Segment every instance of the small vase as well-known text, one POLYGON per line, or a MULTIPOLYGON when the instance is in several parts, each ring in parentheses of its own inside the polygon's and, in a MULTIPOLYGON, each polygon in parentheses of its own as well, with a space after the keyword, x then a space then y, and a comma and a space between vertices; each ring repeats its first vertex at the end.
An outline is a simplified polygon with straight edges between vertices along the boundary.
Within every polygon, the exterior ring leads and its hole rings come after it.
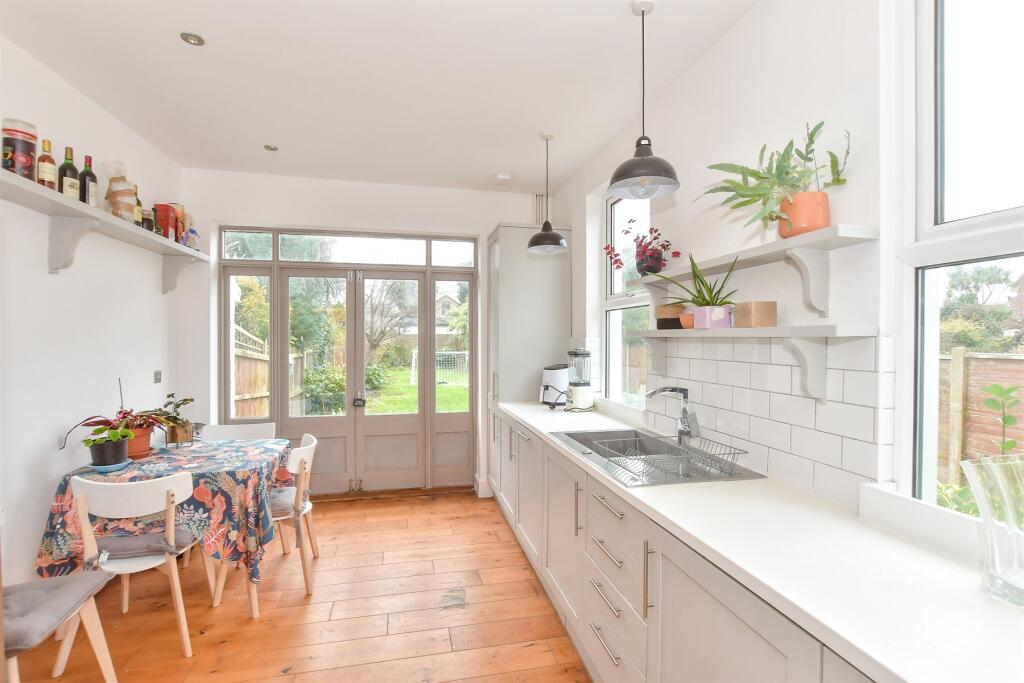
POLYGON ((731 307, 727 305, 725 306, 711 306, 695 307, 692 309, 694 317, 694 329, 719 329, 732 327, 732 320, 731 307))
POLYGON ((661 272, 663 265, 663 252, 659 250, 652 250, 648 252, 646 257, 642 259, 636 259, 635 264, 638 274, 642 276, 661 272))
POLYGON ((982 520, 981 539, 983 586, 994 597, 1016 605, 1024 606, 1024 454, 986 457, 963 461, 961 465, 978 505, 982 520))
POLYGON ((817 192, 801 192, 795 193, 788 199, 783 199, 780 205, 780 212, 788 216, 789 220, 782 219, 778 220, 778 234, 783 238, 793 237, 827 227, 831 224, 828 194, 822 191, 817 192))
POLYGON ((143 428, 134 428, 130 430, 134 433, 134 437, 127 442, 127 458, 135 460, 148 456, 151 450, 151 438, 153 431, 153 426, 143 428))
POLYGON ((169 424, 166 428, 166 442, 168 445, 173 444, 179 444, 193 441, 193 427, 191 422, 185 421, 180 424, 169 424))
POLYGON ((129 440, 122 439, 117 441, 109 441, 105 443, 90 446, 91 463, 96 466, 107 466, 119 464, 127 460, 127 446, 129 440))

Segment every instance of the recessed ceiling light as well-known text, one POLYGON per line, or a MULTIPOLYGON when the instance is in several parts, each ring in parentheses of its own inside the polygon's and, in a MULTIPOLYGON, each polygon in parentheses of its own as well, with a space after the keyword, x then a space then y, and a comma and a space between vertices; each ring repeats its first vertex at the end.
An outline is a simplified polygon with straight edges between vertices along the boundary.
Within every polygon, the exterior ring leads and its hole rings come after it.
POLYGON ((494 184, 506 184, 510 182, 512 178, 511 174, 507 172, 498 172, 494 174, 494 184))
POLYGON ((180 38, 189 45, 196 46, 201 46, 205 45, 205 39, 198 34, 187 32, 180 33, 180 38))
POLYGON ((266 151, 275 152, 279 151, 279 147, 275 145, 269 144, 265 144, 263 147, 266 151))

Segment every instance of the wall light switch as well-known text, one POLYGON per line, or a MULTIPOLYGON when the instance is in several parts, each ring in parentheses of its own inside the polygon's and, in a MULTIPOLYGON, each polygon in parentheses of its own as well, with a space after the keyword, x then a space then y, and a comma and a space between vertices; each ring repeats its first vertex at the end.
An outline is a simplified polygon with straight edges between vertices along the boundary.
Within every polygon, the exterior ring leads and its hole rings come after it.
POLYGON ((155 370, 153 374, 153 379, 154 383, 161 383, 162 381, 162 371, 160 370, 155 370))

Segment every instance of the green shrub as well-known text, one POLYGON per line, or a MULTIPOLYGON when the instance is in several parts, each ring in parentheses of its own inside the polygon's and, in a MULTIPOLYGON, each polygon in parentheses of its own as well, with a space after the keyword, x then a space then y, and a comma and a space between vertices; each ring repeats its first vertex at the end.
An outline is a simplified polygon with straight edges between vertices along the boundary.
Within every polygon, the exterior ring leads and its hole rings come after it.
POLYGON ((337 414, 343 412, 346 399, 346 377, 341 368, 334 366, 324 366, 306 369, 303 373, 303 386, 308 414, 321 415, 337 414))
POLYGON ((388 380, 385 368, 383 364, 373 364, 367 366, 365 370, 365 384, 368 389, 378 390, 383 388, 387 383, 388 380))

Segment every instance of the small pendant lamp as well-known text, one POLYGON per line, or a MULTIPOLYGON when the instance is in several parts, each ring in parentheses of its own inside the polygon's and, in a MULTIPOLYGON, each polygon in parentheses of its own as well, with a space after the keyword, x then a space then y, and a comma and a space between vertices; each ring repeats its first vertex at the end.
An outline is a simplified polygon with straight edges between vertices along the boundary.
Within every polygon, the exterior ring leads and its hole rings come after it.
POLYGON ((645 16, 653 10, 653 0, 632 0, 633 12, 641 16, 641 135, 636 141, 634 156, 618 166, 613 173, 608 191, 613 197, 625 199, 652 199, 670 194, 678 189, 679 185, 675 170, 669 162, 653 154, 651 139, 645 134, 645 16))
POLYGON ((529 253, 540 254, 552 254, 564 252, 567 248, 567 242, 562 235, 554 231, 549 219, 549 143, 553 136, 549 134, 542 134, 545 144, 545 172, 544 221, 541 230, 530 238, 527 249, 529 253))

